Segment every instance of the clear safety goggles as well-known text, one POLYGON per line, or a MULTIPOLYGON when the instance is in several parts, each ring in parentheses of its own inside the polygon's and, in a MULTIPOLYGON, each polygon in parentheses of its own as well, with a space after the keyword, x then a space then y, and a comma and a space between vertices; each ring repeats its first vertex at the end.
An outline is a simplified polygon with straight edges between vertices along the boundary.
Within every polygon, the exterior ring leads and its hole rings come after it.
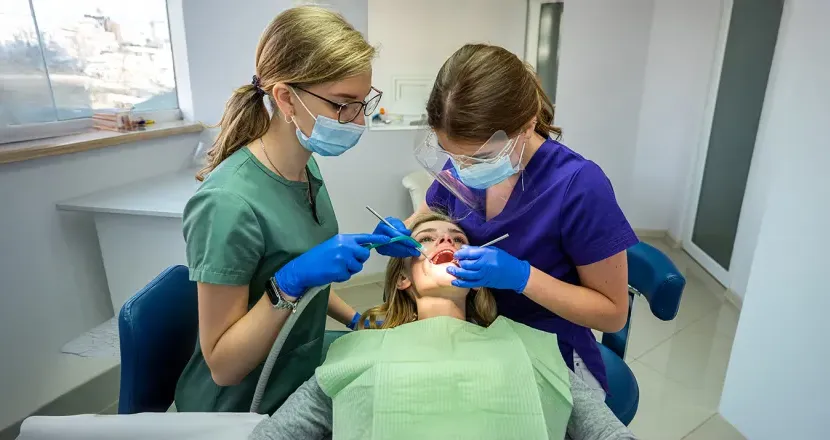
POLYGON ((494 162, 506 155, 512 154, 516 148, 517 138, 510 139, 504 131, 498 131, 491 136, 491 138, 475 151, 468 154, 455 154, 448 152, 441 146, 436 134, 433 130, 427 130, 422 134, 425 149, 444 151, 456 164, 463 166, 467 166, 481 163, 494 162))
POLYGON ((505 156, 509 156, 512 164, 518 164, 521 159, 521 149, 517 149, 519 138, 510 139, 504 131, 496 131, 480 148, 467 154, 454 154, 446 151, 440 144, 434 130, 428 129, 419 132, 415 139, 414 156, 421 166, 437 181, 465 205, 474 210, 482 210, 485 205, 485 192, 467 187, 460 179, 456 167, 461 169, 481 163, 494 163, 500 160, 505 156))

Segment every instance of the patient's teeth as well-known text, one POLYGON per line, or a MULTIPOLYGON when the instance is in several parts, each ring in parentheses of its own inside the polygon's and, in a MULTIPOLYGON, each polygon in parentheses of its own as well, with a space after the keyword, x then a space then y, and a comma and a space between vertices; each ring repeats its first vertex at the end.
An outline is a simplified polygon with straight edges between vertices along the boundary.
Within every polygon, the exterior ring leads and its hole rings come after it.
POLYGON ((435 254, 431 260, 435 264, 443 264, 452 262, 454 259, 454 252, 450 249, 447 249, 440 251, 436 254, 435 254))

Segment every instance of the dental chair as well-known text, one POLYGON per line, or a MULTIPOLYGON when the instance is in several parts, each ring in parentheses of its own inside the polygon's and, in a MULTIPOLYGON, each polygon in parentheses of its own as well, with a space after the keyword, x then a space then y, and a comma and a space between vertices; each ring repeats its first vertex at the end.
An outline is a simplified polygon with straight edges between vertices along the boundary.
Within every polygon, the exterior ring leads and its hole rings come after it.
POLYGON ((630 423, 637 411, 639 399, 639 390, 636 378, 624 360, 631 323, 631 316, 635 295, 641 295, 647 300, 651 313, 660 320, 669 321, 676 317, 685 283, 685 279, 668 257, 659 250, 643 241, 627 249, 629 288, 629 304, 628 319, 624 328, 617 333, 605 333, 598 344, 606 369, 609 387, 606 399, 606 403, 615 415, 626 425, 630 423))
MULTIPOLYGON (((248 413, 208 414, 181 414, 165 413, 173 401, 177 381, 197 344, 198 316, 196 283, 189 281, 187 267, 172 265, 124 304, 119 314, 121 361, 121 375, 119 413, 130 417, 85 415, 61 417, 29 417, 21 427, 20 440, 42 440, 58 438, 70 440, 120 440, 148 438, 170 438, 208 440, 247 437, 257 423, 268 416, 248 413)), ((686 280, 666 255, 646 243, 639 243, 627 250, 630 288, 629 319, 622 331, 603 335, 599 348, 606 367, 609 386, 606 402, 614 414, 627 426, 634 417, 639 403, 639 390, 636 378, 624 360, 630 328, 630 317, 635 295, 642 295, 647 301, 653 316, 665 321, 675 319, 686 280)), ((414 210, 421 203, 431 180, 422 175, 405 178, 404 183, 410 191, 414 210)), ((327 331, 324 337, 322 358, 332 342, 347 332, 327 331)))
MULTIPOLYGON (((630 319, 635 295, 642 295, 648 302, 652 314, 665 322, 676 318, 683 289, 685 285, 685 279, 668 257, 659 250, 646 243, 641 242, 627 249, 629 277, 629 304, 628 319, 624 328, 620 332, 604 334, 601 342, 597 343, 605 365, 609 387, 606 399, 606 403, 619 420, 626 425, 632 421, 637 411, 639 400, 639 387, 635 376, 624 360, 631 323, 630 319)), ((327 331, 324 338, 323 349, 324 356, 330 344, 339 337, 349 332, 343 331, 327 331)))
MULTIPOLYGON (((193 351, 197 342, 198 319, 196 285, 188 279, 188 269, 183 266, 174 266, 166 270, 122 306, 119 316, 122 364, 119 414, 166 411, 173 401, 176 382, 193 351)), ((649 244, 640 242, 627 250, 630 292, 628 320, 622 331, 604 334, 598 346, 606 367, 609 386, 606 402, 614 414, 627 426, 636 414, 639 400, 639 390, 636 378, 624 360, 630 328, 630 318, 635 295, 641 295, 647 300, 651 312, 656 318, 666 321, 674 319, 678 311, 685 279, 666 255, 649 244)), ((322 357, 334 340, 349 332, 327 331, 324 337, 322 357)), ((412 200, 423 200, 423 195, 416 191, 412 200)), ((429 181, 421 179, 418 183, 429 185, 429 181)))
MULTIPOLYGON (((655 317, 664 321, 670 321, 676 317, 685 283, 685 279, 668 257, 659 250, 648 244, 641 242, 628 249, 629 303, 628 319, 624 328, 620 332, 604 334, 598 346, 605 364, 609 386, 606 403, 615 415, 626 425, 630 423, 637 411, 639 399, 639 390, 636 378, 628 366, 624 361, 631 324, 630 319, 635 295, 642 295, 648 302, 651 312, 655 317)), ((433 180, 429 174, 423 171, 418 171, 405 176, 402 183, 410 194, 413 210, 417 210, 425 198, 426 192, 433 180)), ((329 343, 339 335, 329 334, 325 342, 329 343)))
POLYGON ((166 412, 173 402, 176 384, 183 370, 193 353, 197 342, 198 320, 198 308, 196 284, 189 280, 189 269, 182 265, 169 267, 125 303, 119 312, 119 330, 121 361, 121 374, 118 414, 132 414, 146 412, 166 412))
MULTIPOLYGON (((123 306, 119 315, 122 363, 119 414, 132 414, 146 412, 164 412, 172 403, 177 380, 194 350, 197 339, 198 319, 196 285, 188 279, 188 268, 174 265, 163 272, 123 306)), ((635 295, 642 295, 648 302, 652 314, 659 319, 666 321, 674 319, 678 311, 685 280, 671 261, 659 250, 645 243, 639 243, 628 249, 629 282, 630 286, 629 320, 621 331, 604 335, 598 345, 606 367, 609 385, 607 404, 618 418, 627 425, 636 414, 639 398, 639 389, 636 379, 624 360, 630 328, 630 318, 635 295)), ((332 341, 348 332, 327 331, 324 337, 323 357, 332 341)))

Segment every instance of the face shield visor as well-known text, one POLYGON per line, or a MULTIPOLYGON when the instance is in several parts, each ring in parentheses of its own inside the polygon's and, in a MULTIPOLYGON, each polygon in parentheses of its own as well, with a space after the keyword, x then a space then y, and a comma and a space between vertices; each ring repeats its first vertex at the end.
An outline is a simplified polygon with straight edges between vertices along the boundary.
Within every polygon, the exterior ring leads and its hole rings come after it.
POLYGON ((424 130, 417 136, 414 151, 415 158, 429 174, 461 202, 474 211, 483 211, 485 207, 485 199, 488 188, 492 195, 500 196, 507 200, 516 182, 509 179, 521 171, 524 142, 521 137, 510 139, 504 131, 498 131, 477 149, 467 152, 450 153, 441 146, 434 130, 424 130))

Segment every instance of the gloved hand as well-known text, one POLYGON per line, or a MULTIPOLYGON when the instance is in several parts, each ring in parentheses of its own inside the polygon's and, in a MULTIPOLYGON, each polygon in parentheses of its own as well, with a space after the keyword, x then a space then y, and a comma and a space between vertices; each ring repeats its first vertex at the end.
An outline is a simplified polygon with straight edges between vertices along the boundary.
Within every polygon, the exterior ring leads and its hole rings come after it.
POLYGON ((455 287, 470 288, 485 287, 499 289, 511 290, 522 293, 526 287, 529 279, 531 266, 527 261, 519 260, 503 250, 493 247, 485 247, 465 246, 454 254, 460 267, 449 266, 447 271, 458 279, 451 282, 455 287))
MULTIPOLYGON (((351 330, 356 330, 361 314, 356 312, 350 323, 346 326, 351 330)), ((368 329, 370 324, 368 317, 364 323, 364 329, 368 329)), ((382 320, 377 320, 379 321, 375 321, 378 327, 382 326, 383 322, 382 320)))
POLYGON ((351 276, 361 271, 365 262, 370 257, 370 251, 361 245, 367 244, 388 242, 389 238, 382 235, 356 234, 339 234, 314 247, 285 265, 275 273, 275 279, 280 289, 287 295, 299 299, 310 287, 321 286, 334 282, 343 282, 349 280, 351 276))
MULTIPOLYGON (((415 245, 415 242, 411 240, 403 240, 376 248, 377 252, 383 255, 396 258, 415 257, 419 256, 420 254, 415 245)), ((393 217, 387 217, 386 220, 395 226, 395 230, 391 228, 383 222, 379 222, 373 233, 373 234, 385 236, 391 239, 392 238, 403 235, 407 236, 411 236, 411 232, 404 224, 401 220, 393 217)))

